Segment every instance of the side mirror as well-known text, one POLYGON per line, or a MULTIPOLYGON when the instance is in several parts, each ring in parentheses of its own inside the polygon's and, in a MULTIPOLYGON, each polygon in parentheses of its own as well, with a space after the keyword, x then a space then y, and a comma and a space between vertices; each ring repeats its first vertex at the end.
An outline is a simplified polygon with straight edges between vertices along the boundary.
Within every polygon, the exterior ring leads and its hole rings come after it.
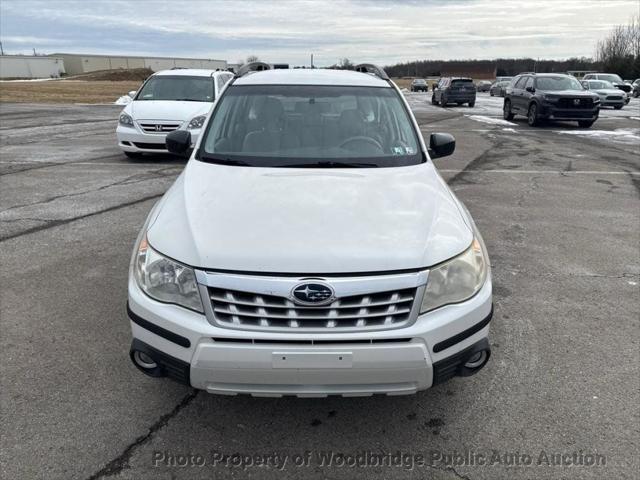
POLYGON ((526 87, 525 91, 526 90, 528 92, 533 93, 535 92, 535 88, 533 87, 526 87))
POLYGON ((191 146, 191 133, 186 130, 175 130, 167 135, 165 139, 165 143, 168 151, 174 154, 184 154, 191 146))
POLYGON ((433 133, 430 135, 429 150, 429 154, 432 159, 439 158, 451 155, 455 149, 455 139, 452 135, 445 133, 433 133))
POLYGON ((130 91, 129 93, 128 91, 128 96, 132 98, 132 100, 135 96, 137 92, 138 91, 130 91))

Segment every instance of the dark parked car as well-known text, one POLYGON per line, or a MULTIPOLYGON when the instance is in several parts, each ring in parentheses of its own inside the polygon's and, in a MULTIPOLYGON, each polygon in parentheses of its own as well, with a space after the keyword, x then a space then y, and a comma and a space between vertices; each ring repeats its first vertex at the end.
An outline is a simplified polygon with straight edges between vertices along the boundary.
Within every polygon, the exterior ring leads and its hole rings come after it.
POLYGON ((635 80, 632 85, 633 88, 632 93, 631 93, 634 98, 636 98, 640 96, 640 78, 639 78, 635 80))
POLYGON ((489 91, 492 84, 492 81, 482 80, 477 83, 476 86, 478 92, 485 92, 489 91))
POLYGON ((476 88, 471 78, 447 77, 442 77, 439 81, 432 95, 432 104, 444 107, 451 103, 455 103, 459 105, 466 103, 471 107, 475 106, 476 94, 476 88))
POLYGON ((603 80, 612 83, 614 87, 629 93, 632 91, 632 85, 622 80, 620 76, 616 74, 602 73, 590 73, 583 76, 582 80, 603 80))
POLYGON ((411 84, 410 87, 411 92, 427 92, 428 90, 428 86, 425 80, 423 79, 414 79, 411 84))
POLYGON ((505 97, 503 109, 503 116, 505 120, 512 120, 515 114, 527 116, 529 126, 535 126, 542 120, 566 120, 577 121, 580 127, 589 128, 598 118, 600 106, 600 97, 584 89, 580 83, 573 76, 560 74, 524 74, 516 76, 507 90, 505 97))
POLYGON ((489 90, 491 96, 497 96, 504 97, 505 95, 506 90, 507 86, 510 84, 510 81, 498 81, 491 85, 491 86, 489 90))

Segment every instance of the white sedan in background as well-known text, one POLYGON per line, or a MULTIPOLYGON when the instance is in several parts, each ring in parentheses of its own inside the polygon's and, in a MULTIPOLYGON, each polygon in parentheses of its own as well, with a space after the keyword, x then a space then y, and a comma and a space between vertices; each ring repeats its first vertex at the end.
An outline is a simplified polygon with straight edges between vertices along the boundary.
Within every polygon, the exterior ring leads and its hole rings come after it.
POLYGON ((610 106, 620 110, 625 104, 629 102, 629 97, 625 92, 615 87, 610 82, 603 80, 582 80, 582 86, 586 89, 596 94, 600 97, 601 107, 606 106, 610 106))
POLYGON ((148 78, 138 92, 133 95, 133 99, 121 112, 116 132, 118 144, 128 158, 138 158, 144 153, 168 153, 165 144, 165 135, 176 130, 189 130, 194 146, 210 109, 226 84, 233 76, 231 72, 197 69, 174 69, 155 73, 148 78))

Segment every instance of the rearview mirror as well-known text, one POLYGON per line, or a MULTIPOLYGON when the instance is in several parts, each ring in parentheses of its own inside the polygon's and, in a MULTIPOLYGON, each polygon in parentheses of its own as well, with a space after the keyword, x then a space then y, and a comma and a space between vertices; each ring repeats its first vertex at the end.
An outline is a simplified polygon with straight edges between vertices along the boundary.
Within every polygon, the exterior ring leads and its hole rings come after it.
POLYGON ((525 90, 528 92, 533 93, 535 92, 535 88, 530 86, 528 88, 527 86, 525 90))
POLYGON ((138 91, 130 91, 129 93, 128 91, 128 96, 132 98, 134 98, 137 92, 138 91))
POLYGON ((190 148, 191 144, 191 133, 186 130, 177 130, 168 134, 165 139, 165 143, 168 151, 174 154, 184 154, 190 148))
POLYGON ((430 135, 429 150, 429 154, 432 159, 439 158, 451 155, 455 149, 455 139, 452 135, 445 133, 433 133, 430 135))

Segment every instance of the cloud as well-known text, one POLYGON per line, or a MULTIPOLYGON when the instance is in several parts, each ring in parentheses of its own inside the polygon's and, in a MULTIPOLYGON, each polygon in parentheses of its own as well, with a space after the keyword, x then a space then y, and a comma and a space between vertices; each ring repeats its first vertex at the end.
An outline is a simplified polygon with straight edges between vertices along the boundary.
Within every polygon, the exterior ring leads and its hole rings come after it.
POLYGON ((514 2, 479 0, 421 1, 413 0, 279 0, 208 1, 184 0, 179 3, 148 0, 144 1, 2 0, 0 4, 0 38, 6 51, 16 52, 34 47, 40 52, 64 51, 219 58, 233 62, 250 54, 275 62, 306 63, 313 52, 318 65, 332 64, 342 57, 385 64, 414 59, 529 57, 557 58, 592 55, 597 41, 615 24, 626 23, 638 0, 608 0, 604 9, 601 0, 541 0, 534 2, 514 2))

